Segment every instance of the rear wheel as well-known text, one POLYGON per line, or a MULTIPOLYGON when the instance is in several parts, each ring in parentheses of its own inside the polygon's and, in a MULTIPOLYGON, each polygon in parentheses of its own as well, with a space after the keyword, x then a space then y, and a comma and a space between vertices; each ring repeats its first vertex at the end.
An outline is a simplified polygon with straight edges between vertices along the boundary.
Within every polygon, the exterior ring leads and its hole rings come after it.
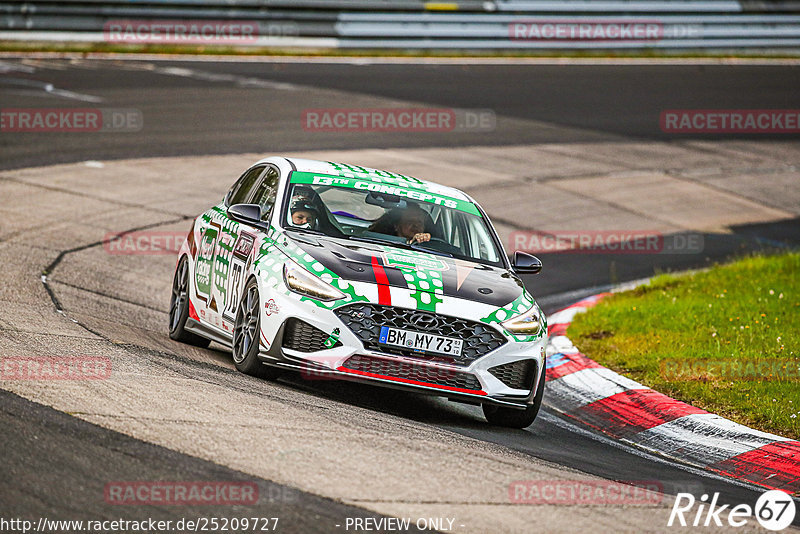
POLYGON ((546 367, 543 364, 538 387, 535 395, 533 403, 523 410, 498 406, 487 404, 482 405, 483 412, 488 422, 493 425, 514 428, 525 428, 531 425, 537 417, 542 402, 544 391, 546 367))
POLYGON ((260 299, 256 279, 251 279, 245 287, 241 300, 237 308, 237 312, 234 324, 232 350, 234 364, 239 371, 249 375, 265 378, 276 378, 282 374, 282 370, 265 365, 258 357, 260 345, 260 299))
POLYGON ((187 258, 184 255, 181 259, 175 272, 172 288, 172 292, 170 301, 169 322, 169 337, 174 340, 200 347, 207 347, 211 341, 184 329, 189 313, 189 267, 187 258))

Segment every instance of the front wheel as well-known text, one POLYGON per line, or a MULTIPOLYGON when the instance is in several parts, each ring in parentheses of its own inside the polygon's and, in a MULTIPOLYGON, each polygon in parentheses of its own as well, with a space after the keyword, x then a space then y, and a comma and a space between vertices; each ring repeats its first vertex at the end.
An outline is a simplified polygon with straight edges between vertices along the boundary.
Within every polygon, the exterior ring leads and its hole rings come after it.
POLYGON ((232 350, 233 359, 236 369, 246 374, 263 378, 276 378, 282 374, 280 369, 269 367, 262 362, 258 356, 260 345, 260 298, 256 279, 251 279, 245 287, 242 297, 238 306, 234 324, 232 350))
POLYGON ((169 337, 174 340, 204 348, 210 344, 210 340, 206 339, 184 329, 189 313, 189 267, 187 258, 184 256, 180 261, 176 270, 173 281, 169 315, 169 337))
POLYGON ((523 410, 503 407, 487 404, 482 405, 483 412, 488 422, 493 425, 514 428, 525 428, 531 425, 535 420, 537 416, 542 402, 544 391, 546 367, 543 365, 538 386, 533 403, 523 410))

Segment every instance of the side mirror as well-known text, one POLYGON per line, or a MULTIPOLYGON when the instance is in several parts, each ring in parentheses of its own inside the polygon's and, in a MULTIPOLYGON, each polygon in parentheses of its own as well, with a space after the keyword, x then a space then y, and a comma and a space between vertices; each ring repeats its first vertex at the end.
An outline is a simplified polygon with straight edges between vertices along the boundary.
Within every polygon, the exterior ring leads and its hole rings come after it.
POLYGON ((261 207, 257 204, 235 204, 227 208, 227 213, 231 219, 241 223, 260 228, 264 228, 267 226, 261 219, 262 214, 261 207))
POLYGON ((514 260, 512 264, 513 267, 516 272, 522 274, 537 274, 541 271, 543 264, 537 257, 524 252, 516 251, 514 256, 514 260))

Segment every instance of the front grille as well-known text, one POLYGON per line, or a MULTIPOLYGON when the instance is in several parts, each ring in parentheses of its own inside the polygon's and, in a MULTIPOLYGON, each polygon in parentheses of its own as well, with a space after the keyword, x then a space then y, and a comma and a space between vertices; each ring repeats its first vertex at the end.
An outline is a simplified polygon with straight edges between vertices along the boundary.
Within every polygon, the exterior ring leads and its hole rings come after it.
POLYGON ((495 329, 484 323, 428 312, 382 305, 358 303, 340 307, 334 311, 338 317, 362 342, 367 349, 419 359, 443 362, 463 366, 467 366, 477 359, 505 344, 507 340, 495 329), (418 331, 464 340, 461 356, 457 357, 431 353, 422 353, 400 347, 392 347, 378 344, 380 330, 382 326, 418 331))
POLYGON ((389 377, 400 378, 433 384, 472 390, 481 390, 481 385, 477 378, 472 374, 444 369, 440 369, 408 362, 402 362, 362 355, 353 355, 343 364, 345 368, 389 377))
POLYGON ((507 386, 516 389, 531 389, 537 366, 535 360, 528 359, 526 360, 521 360, 489 368, 488 371, 507 386))
POLYGON ((329 337, 329 335, 317 328, 301 320, 294 318, 290 318, 285 323, 282 347, 303 352, 314 352, 340 346, 343 344, 337 340, 332 347, 327 347, 323 344, 329 337))

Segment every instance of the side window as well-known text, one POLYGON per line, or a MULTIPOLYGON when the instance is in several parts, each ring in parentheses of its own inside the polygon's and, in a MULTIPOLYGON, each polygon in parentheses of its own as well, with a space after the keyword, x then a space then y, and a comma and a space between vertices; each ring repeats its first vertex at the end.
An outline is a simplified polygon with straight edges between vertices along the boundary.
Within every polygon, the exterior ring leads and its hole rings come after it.
POLYGON ((268 167, 266 172, 261 179, 253 194, 251 202, 260 205, 262 210, 262 220, 267 220, 272 209, 275 203, 278 185, 278 172, 272 167, 268 167))
POLYGON ((226 201, 226 205, 230 206, 231 205, 243 203, 248 203, 248 199, 253 188, 256 184, 259 177, 264 170, 264 166, 257 166, 244 173, 234 185, 228 194, 226 201))

